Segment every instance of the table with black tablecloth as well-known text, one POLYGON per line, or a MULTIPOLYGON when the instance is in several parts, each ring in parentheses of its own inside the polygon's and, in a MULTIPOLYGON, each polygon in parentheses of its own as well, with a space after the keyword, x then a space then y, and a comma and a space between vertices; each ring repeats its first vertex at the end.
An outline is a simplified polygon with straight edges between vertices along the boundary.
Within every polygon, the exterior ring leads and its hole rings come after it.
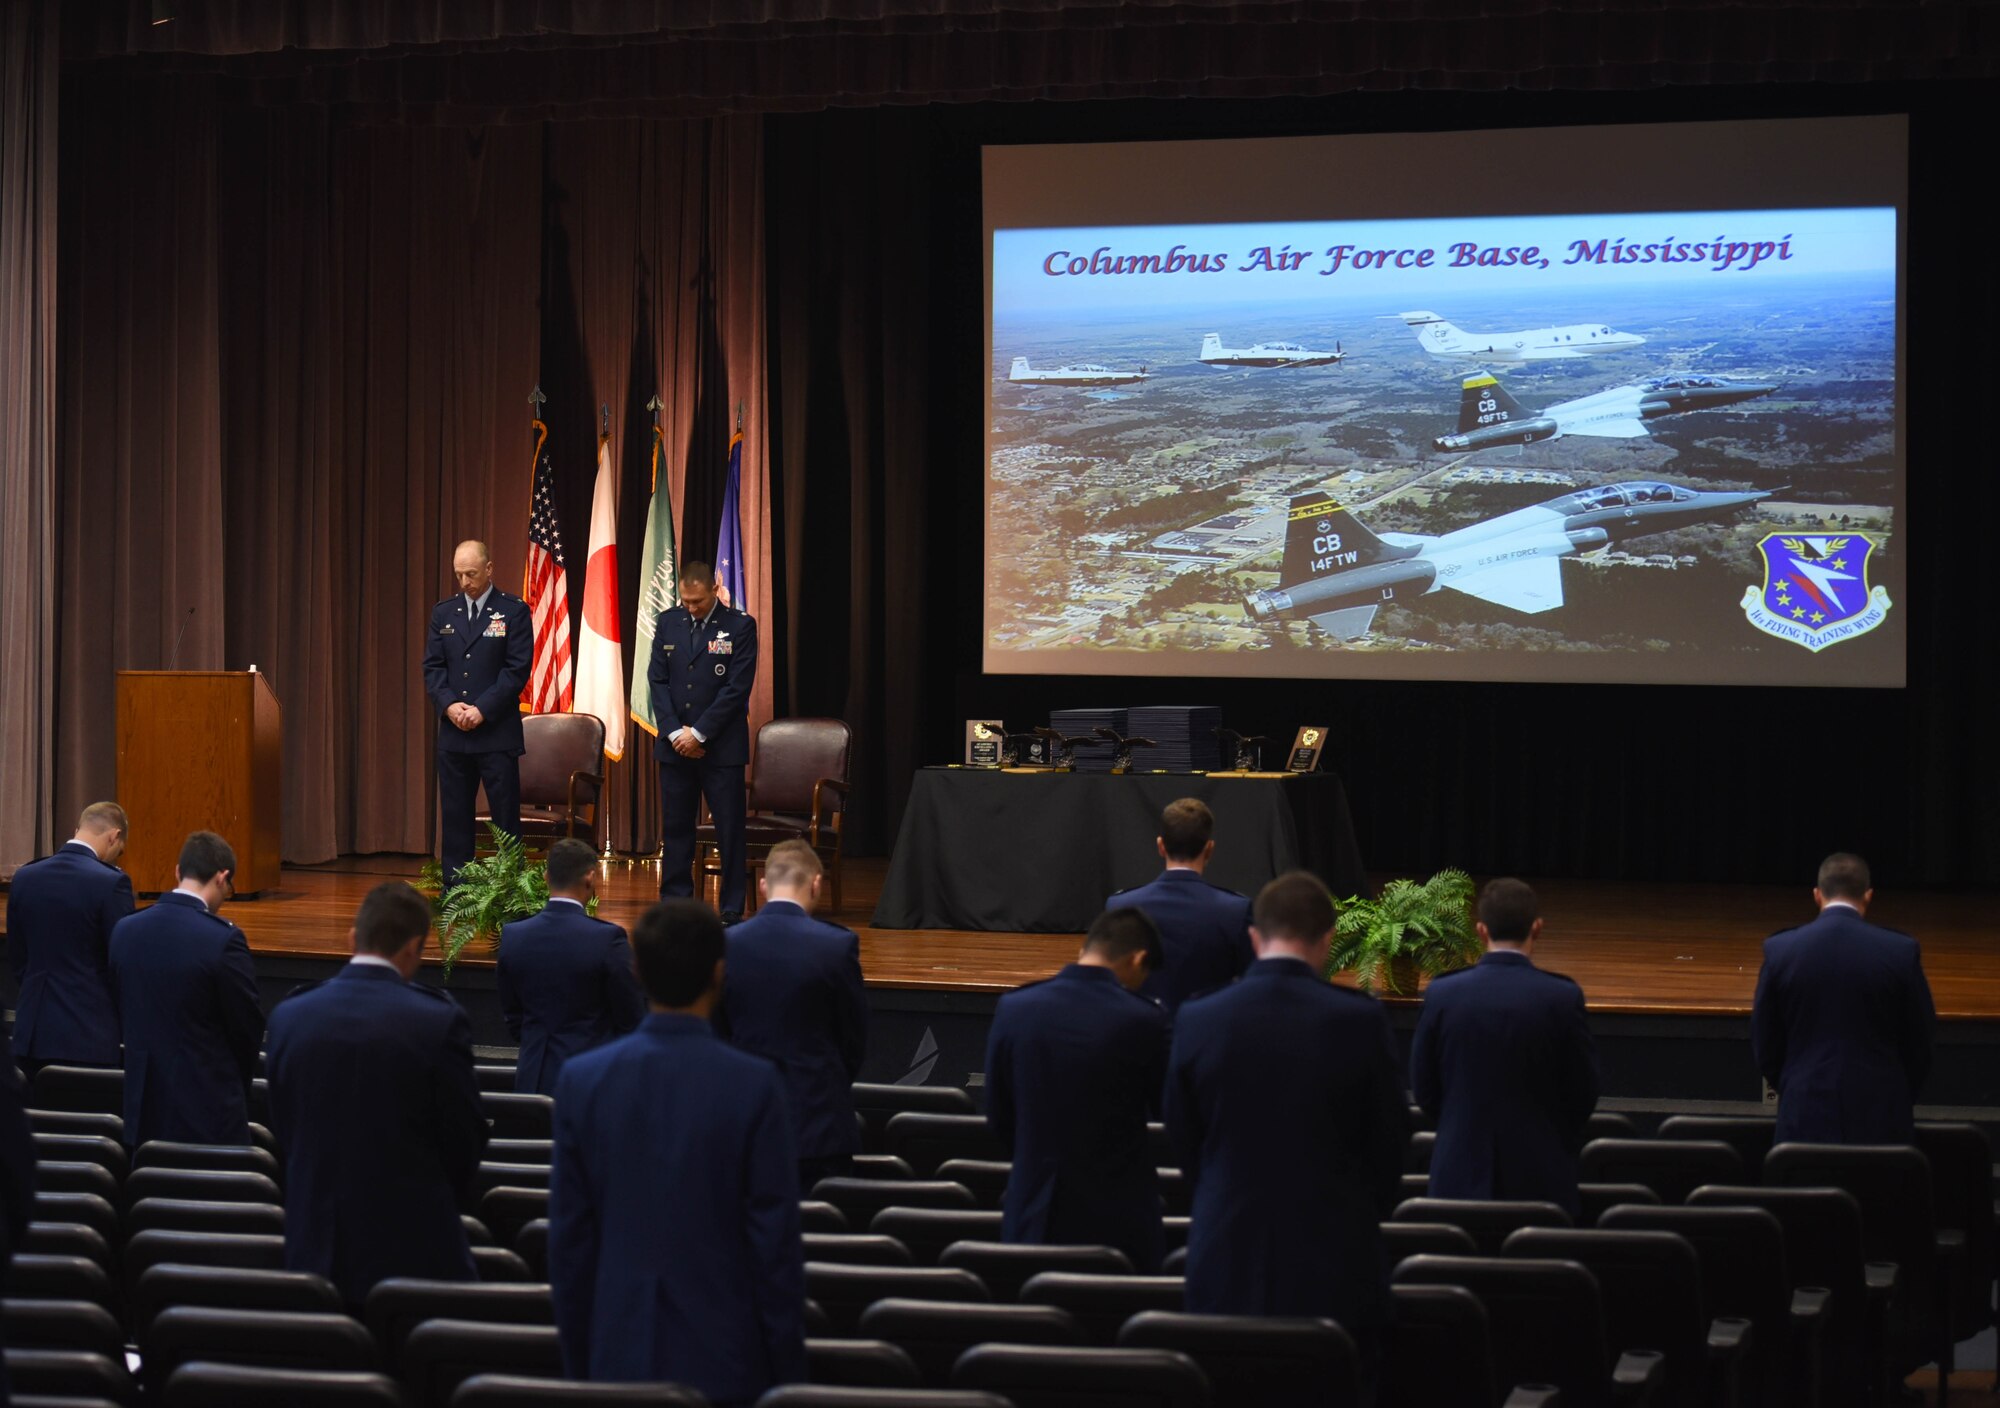
POLYGON ((876 927, 1001 932, 1082 932, 1101 910, 1108 894, 1147 882, 1162 869, 1155 845, 1164 806, 1189 795, 1205 801, 1216 815, 1216 852, 1206 876, 1216 884, 1252 896, 1275 875, 1300 867, 1317 873, 1339 898, 1367 890, 1344 786, 1334 773, 1263 777, 1152 774, 1016 773, 960 768, 929 768, 918 771, 873 923, 876 927))

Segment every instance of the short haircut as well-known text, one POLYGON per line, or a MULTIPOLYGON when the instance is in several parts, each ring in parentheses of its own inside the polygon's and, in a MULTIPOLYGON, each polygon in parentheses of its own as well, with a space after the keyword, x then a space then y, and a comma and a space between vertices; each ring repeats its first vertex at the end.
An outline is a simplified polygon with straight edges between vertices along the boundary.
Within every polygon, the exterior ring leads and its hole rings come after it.
POLYGON ((1121 959, 1134 952, 1144 952, 1148 971, 1158 971, 1163 961, 1159 932, 1153 920, 1138 907, 1103 911, 1093 922, 1085 936, 1084 950, 1108 959, 1121 959))
POLYGON ((472 547, 478 549, 482 562, 491 562, 491 557, 489 547, 485 541, 477 539, 468 539, 460 542, 454 550, 453 556, 456 557, 458 551, 468 547, 472 547))
POLYGON ((714 569, 711 564, 697 559, 683 562, 678 573, 678 582, 683 584, 694 583, 713 585, 715 581, 714 569))
POLYGON ((205 883, 224 870, 234 873, 237 863, 233 849, 223 837, 210 831, 198 830, 187 837, 179 853, 178 868, 181 878, 205 883))
POLYGON ((597 864, 598 857, 589 843, 574 837, 565 837, 555 842, 548 855, 546 873, 548 885, 551 891, 565 891, 576 888, 597 864))
POLYGON ((355 952, 384 956, 399 952, 411 939, 429 936, 432 920, 431 907, 414 888, 404 881, 392 880, 376 885, 364 899, 354 922, 355 952))
POLYGON ((1871 873, 1867 863, 1860 855, 1844 852, 1837 852, 1828 856, 1820 865, 1817 878, 1817 887, 1823 898, 1830 899, 1863 900, 1872 887, 1871 873))
POLYGON ((705 904, 685 897, 659 901, 642 916, 631 935, 636 971, 651 999, 668 1008, 687 1008, 711 988, 716 963, 723 958, 725 950, 724 928, 717 913, 705 904))
POLYGON ((1160 824, 1160 839, 1168 860, 1186 861, 1198 859, 1213 837, 1214 817, 1209 807, 1197 798, 1188 797, 1172 801, 1163 811, 1160 824))
POLYGON ((1478 921, 1485 925, 1491 940, 1514 943, 1525 941, 1539 915, 1538 897, 1530 886, 1517 878, 1501 877, 1489 881, 1480 892, 1477 904, 1478 921))
POLYGON ((1254 900, 1252 923, 1265 938, 1315 944, 1334 928, 1336 916, 1334 902, 1324 883, 1314 874, 1300 869, 1277 876, 1265 885, 1254 900))
POLYGON ((770 886, 796 886, 809 884, 812 879, 825 873, 823 863, 810 844, 800 838, 779 842, 768 854, 764 868, 766 883, 770 886))
POLYGON ((101 801, 86 806, 81 813, 77 825, 77 830, 101 833, 116 830, 123 832, 128 829, 127 817, 123 808, 115 802, 101 801))

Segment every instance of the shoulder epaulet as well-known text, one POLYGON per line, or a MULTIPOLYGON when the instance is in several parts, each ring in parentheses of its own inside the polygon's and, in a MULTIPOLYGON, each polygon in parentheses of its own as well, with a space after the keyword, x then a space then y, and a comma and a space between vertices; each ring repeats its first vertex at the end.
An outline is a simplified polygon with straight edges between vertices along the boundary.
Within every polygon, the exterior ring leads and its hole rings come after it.
POLYGON ((1544 968, 1539 968, 1536 970, 1549 977, 1557 979, 1572 986, 1580 989, 1581 984, 1569 975, 1555 970, 1544 968))
POLYGON ((1434 975, 1430 981, 1432 986, 1447 980, 1475 970, 1478 965, 1475 964, 1434 975))

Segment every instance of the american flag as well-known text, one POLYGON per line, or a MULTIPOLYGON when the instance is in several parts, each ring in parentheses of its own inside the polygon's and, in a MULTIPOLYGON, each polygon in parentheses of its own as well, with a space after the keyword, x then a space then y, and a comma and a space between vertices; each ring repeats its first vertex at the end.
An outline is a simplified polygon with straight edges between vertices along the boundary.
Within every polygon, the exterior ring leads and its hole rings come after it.
MULTIPOLYGON (((573 697, 567 574, 553 491, 554 472, 548 454, 540 454, 533 481, 526 574, 523 596, 533 615, 534 643, 529 688, 523 701, 526 713, 570 712, 573 697)), ((538 420, 535 425, 545 444, 546 428, 538 420)))

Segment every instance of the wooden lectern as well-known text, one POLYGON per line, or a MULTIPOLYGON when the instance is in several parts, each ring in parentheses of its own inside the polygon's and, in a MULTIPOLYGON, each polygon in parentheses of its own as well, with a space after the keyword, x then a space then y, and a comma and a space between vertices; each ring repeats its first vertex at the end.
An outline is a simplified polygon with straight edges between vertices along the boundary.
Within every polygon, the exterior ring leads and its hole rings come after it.
POLYGON ((238 857, 234 888, 241 895, 278 887, 281 844, 281 721, 279 704, 266 676, 254 671, 118 671, 117 676, 117 798, 129 819, 128 845, 121 862, 138 893, 173 890, 180 847, 190 831, 211 830, 225 837, 238 857))

